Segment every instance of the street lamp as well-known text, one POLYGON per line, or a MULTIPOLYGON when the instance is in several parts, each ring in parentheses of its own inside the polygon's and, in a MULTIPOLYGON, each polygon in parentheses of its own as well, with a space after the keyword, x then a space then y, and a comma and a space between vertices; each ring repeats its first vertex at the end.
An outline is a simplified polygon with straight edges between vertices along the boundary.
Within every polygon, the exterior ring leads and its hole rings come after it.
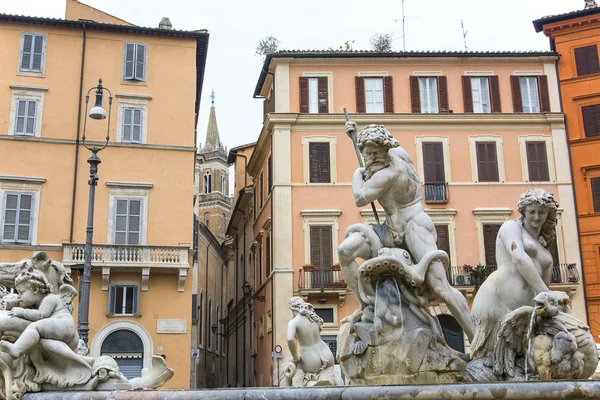
POLYGON ((96 101, 89 114, 89 117, 96 120, 102 120, 107 118, 107 113, 102 106, 103 92, 106 90, 109 94, 108 124, 106 139, 105 143, 99 147, 86 145, 86 131, 87 119, 84 119, 84 124, 82 140, 83 146, 92 152, 92 156, 87 160, 90 165, 90 177, 88 181, 89 187, 89 197, 85 247, 84 256, 84 271, 80 283, 80 293, 78 311, 78 330, 79 336, 87 345, 88 341, 89 323, 89 314, 90 284, 92 268, 91 262, 93 231, 93 226, 95 191, 98 179, 98 166, 101 162, 97 155, 102 150, 107 147, 109 141, 110 125, 110 115, 112 107, 112 91, 102 86, 102 79, 99 79, 98 85, 89 89, 86 95, 85 102, 86 103, 85 114, 87 114, 90 91, 95 90, 96 101))
POLYGON ((251 294, 253 289, 251 285, 248 281, 245 281, 243 285, 242 286, 243 293, 245 298, 249 299, 250 298, 257 300, 260 302, 265 302, 265 297, 263 294, 262 296, 255 294, 253 295, 251 294))

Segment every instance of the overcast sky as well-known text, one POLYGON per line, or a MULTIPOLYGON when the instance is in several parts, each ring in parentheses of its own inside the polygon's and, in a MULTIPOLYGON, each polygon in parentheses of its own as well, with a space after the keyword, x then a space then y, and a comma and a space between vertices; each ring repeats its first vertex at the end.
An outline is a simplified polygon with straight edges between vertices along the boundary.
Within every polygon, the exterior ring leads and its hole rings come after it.
MULTIPOLYGON (((301 2, 285 0, 82 0, 82 2, 140 26, 157 27, 161 17, 169 17, 175 29, 191 30, 207 29, 210 34, 208 57, 198 126, 199 140, 204 143, 210 105, 210 90, 215 89, 217 118, 221 140, 229 148, 256 140, 262 125, 262 100, 252 98, 262 65, 260 57, 255 55, 256 46, 261 38, 271 34, 281 41, 280 50, 337 48, 346 41, 354 40, 354 49, 368 49, 368 38, 375 32, 393 33, 395 38, 393 50, 402 50, 402 0, 305 0, 301 2)), ((583 9, 585 0, 404 0, 406 20, 406 50, 464 50, 461 26, 461 19, 468 33, 466 39, 469 50, 549 50, 549 40, 541 33, 535 33, 531 20, 545 16, 583 9)), ((65 0, 0 0, 0 13, 45 17, 64 18, 65 0)))

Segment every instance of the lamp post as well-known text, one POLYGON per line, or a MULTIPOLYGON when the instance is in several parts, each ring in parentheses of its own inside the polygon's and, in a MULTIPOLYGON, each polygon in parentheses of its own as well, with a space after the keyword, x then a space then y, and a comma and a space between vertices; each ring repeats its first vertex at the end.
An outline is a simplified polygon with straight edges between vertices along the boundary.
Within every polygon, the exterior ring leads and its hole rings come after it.
POLYGON ((95 191, 98 179, 98 166, 101 162, 97 155, 102 150, 107 147, 109 139, 110 127, 110 116, 112 105, 112 95, 111 91, 102 85, 102 79, 99 79, 98 85, 89 89, 86 95, 85 101, 86 105, 85 113, 87 114, 90 91, 95 90, 96 101, 89 114, 89 117, 96 120, 102 120, 107 118, 107 114, 102 105, 103 92, 106 90, 109 94, 109 102, 107 134, 105 143, 99 147, 86 145, 86 131, 87 119, 84 119, 84 124, 82 142, 84 147, 92 152, 92 156, 87 160, 90 165, 90 177, 88 181, 89 187, 89 196, 85 247, 84 256, 84 269, 83 276, 80 283, 80 293, 78 309, 78 330, 79 336, 87 345, 88 341, 89 323, 89 314, 90 284, 92 268, 91 262, 92 252, 93 226, 95 191))

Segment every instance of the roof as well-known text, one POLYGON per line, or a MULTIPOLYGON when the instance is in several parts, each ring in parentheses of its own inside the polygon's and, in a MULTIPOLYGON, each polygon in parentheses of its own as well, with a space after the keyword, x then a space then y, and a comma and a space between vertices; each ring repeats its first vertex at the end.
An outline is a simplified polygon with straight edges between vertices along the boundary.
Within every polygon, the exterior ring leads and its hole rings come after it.
POLYGON ((259 96, 263 85, 269 72, 269 66, 273 58, 455 58, 482 58, 529 57, 558 56, 558 53, 551 51, 419 51, 381 52, 369 50, 346 51, 344 50, 282 50, 275 53, 269 54, 264 61, 262 70, 254 92, 254 97, 259 96))
POLYGON ((227 164, 232 164, 235 160, 235 156, 237 156, 237 151, 241 150, 255 146, 257 142, 253 142, 249 143, 238 146, 231 148, 228 154, 227 164))
POLYGON ((532 22, 537 33, 543 30, 543 25, 567 20, 582 17, 588 16, 600 13, 600 6, 591 8, 554 15, 548 16, 543 17, 532 22))
POLYGON ((195 126, 197 126, 200 102, 206 63, 209 35, 207 30, 189 31, 153 28, 115 24, 100 23, 88 20, 69 20, 54 18, 33 17, 0 13, 0 22, 6 22, 42 25, 61 27, 71 29, 81 29, 117 32, 128 34, 134 34, 154 36, 162 36, 176 38, 195 38, 197 43, 196 50, 196 88, 195 111, 195 126))

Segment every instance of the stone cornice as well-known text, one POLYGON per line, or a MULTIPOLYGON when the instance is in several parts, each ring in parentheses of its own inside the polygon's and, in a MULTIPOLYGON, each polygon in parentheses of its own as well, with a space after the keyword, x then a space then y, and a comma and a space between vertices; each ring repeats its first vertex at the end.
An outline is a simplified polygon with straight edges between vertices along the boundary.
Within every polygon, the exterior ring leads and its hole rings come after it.
POLYGON ((8 182, 21 183, 38 184, 42 184, 46 182, 46 178, 37 177, 15 176, 10 176, 0 175, 0 182, 8 182))
POLYGON ((149 189, 153 187, 153 183, 141 182, 129 182, 111 181, 107 181, 105 182, 106 186, 111 187, 124 188, 149 189))

